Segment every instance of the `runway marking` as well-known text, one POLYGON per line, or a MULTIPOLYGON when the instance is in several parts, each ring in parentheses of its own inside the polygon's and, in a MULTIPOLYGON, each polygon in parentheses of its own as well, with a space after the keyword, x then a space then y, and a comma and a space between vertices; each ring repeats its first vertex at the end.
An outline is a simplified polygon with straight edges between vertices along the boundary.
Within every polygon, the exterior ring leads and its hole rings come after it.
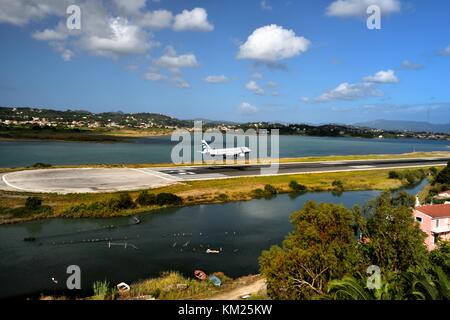
POLYGON ((30 190, 19 187, 15 186, 7 181, 6 178, 6 177, 9 173, 8 174, 4 174, 2 177, 3 182, 8 186, 14 189, 17 189, 22 191, 26 191, 30 192, 28 191, 30 190))
POLYGON ((177 180, 173 178, 169 178, 162 175, 163 173, 160 172, 161 175, 147 171, 142 170, 134 168, 130 168, 130 170, 133 170, 139 172, 156 177, 169 181, 173 182, 177 182, 177 180))
POLYGON ((321 162, 321 164, 328 165, 335 165, 346 164, 346 162, 342 161, 331 161, 333 162, 327 161, 329 162, 321 162))
POLYGON ((367 165, 360 165, 358 166, 350 166, 350 168, 360 169, 375 168, 375 166, 367 165))

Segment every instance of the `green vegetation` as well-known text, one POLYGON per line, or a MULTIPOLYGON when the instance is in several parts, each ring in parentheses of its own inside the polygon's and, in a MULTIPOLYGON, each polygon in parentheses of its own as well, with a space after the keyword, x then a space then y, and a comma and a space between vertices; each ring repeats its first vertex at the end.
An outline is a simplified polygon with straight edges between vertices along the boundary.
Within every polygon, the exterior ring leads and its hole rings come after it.
POLYGON ((446 184, 450 183, 450 162, 448 162, 447 166, 442 170, 438 173, 434 181, 434 184, 446 184))
POLYGON ((24 218, 28 216, 33 216, 37 217, 48 216, 52 214, 54 210, 50 206, 44 205, 42 198, 34 196, 30 196, 32 197, 27 197, 23 206, 19 206, 11 208, 7 208, 0 206, 0 215, 8 216, 12 216, 16 218, 24 218))
POLYGON ((94 282, 93 287, 94 296, 93 297, 94 300, 104 300, 108 298, 110 296, 111 292, 109 288, 109 283, 106 281, 101 281, 103 282, 97 281, 99 282, 94 282))
POLYGON ((334 186, 335 191, 343 191, 344 189, 344 183, 340 180, 334 180, 332 183, 333 188, 334 186))
MULTIPOLYGON (((249 200, 257 198, 269 198, 273 196, 273 188, 278 193, 293 193, 291 182, 294 181, 306 187, 308 191, 337 191, 332 181, 339 180, 344 184, 344 191, 357 190, 388 190, 397 189, 407 184, 404 180, 388 179, 388 170, 369 170, 365 171, 318 173, 255 177, 243 177, 232 179, 193 181, 182 183, 145 191, 149 196, 147 204, 137 202, 141 192, 137 191, 127 192, 134 199, 135 205, 125 209, 124 206, 114 206, 120 193, 60 194, 39 194, 49 210, 34 212, 17 211, 12 209, 23 207, 27 197, 35 195, 28 193, 0 191, 0 215, 0 224, 21 222, 36 219, 55 217, 68 217, 72 218, 87 217, 101 217, 128 216, 151 211, 162 207, 156 203, 156 196, 161 193, 170 193, 177 196, 180 200, 173 197, 167 202, 167 196, 160 196, 160 203, 167 203, 163 206, 195 205, 199 204, 218 203, 249 200), (265 186, 269 184, 274 188, 267 187, 270 192, 265 192, 265 186)), ((2 172, 11 172, 9 169, 2 172)))
POLYGON ((289 186, 292 190, 294 192, 305 192, 307 189, 307 187, 303 185, 298 183, 297 181, 293 180, 289 183, 289 186))
POLYGON ((439 193, 444 192, 450 190, 450 162, 440 171, 435 168, 430 170, 431 178, 431 183, 421 194, 421 198, 422 202, 429 203, 438 204, 443 203, 447 200, 444 198, 439 198, 438 195, 439 193))
MULTIPOLYGON (((420 170, 414 170, 394 171, 390 171, 389 174, 389 179, 394 179, 403 180, 408 184, 412 185, 417 183, 421 181, 425 178, 426 174, 425 170, 424 170, 418 169, 420 170)), ((435 169, 437 168, 432 167, 435 169)))
POLYGON ((141 191, 134 201, 130 193, 120 193, 119 195, 104 201, 98 201, 88 204, 83 203, 72 206, 65 210, 62 215, 65 217, 77 217, 100 216, 114 212, 119 214, 131 212, 139 207, 141 208, 145 208, 153 206, 177 206, 182 204, 182 199, 175 194, 169 193, 149 194, 148 191, 141 191))
POLYGON ((156 195, 152 194, 149 194, 147 190, 144 190, 140 192, 136 200, 136 203, 140 206, 148 206, 156 204, 156 195))
POLYGON ((32 165, 31 168, 37 169, 46 168, 51 168, 52 166, 51 164, 41 163, 36 163, 32 165))
POLYGON ((356 207, 351 210, 339 205, 309 202, 298 212, 294 213, 291 218, 294 228, 280 246, 275 246, 263 252, 260 258, 260 267, 262 275, 266 277, 269 297, 273 299, 349 299, 370 300, 393 299, 450 299, 450 244, 443 242, 429 254, 424 243, 425 235, 413 218, 411 206, 415 202, 412 197, 402 191, 393 196, 390 192, 385 192, 379 197, 371 201, 362 209, 356 207), (379 266, 381 273, 379 286, 373 289, 368 288, 367 268, 372 265, 379 266))

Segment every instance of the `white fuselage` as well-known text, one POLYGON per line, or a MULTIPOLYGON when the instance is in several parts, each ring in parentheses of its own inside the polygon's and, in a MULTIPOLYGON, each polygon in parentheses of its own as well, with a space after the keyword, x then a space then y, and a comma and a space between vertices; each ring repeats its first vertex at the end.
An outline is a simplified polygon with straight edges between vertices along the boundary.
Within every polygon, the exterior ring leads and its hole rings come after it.
POLYGON ((215 149, 206 149, 202 152, 213 157, 218 156, 238 156, 243 157, 252 151, 249 148, 245 147, 241 147, 239 148, 235 148, 215 149))

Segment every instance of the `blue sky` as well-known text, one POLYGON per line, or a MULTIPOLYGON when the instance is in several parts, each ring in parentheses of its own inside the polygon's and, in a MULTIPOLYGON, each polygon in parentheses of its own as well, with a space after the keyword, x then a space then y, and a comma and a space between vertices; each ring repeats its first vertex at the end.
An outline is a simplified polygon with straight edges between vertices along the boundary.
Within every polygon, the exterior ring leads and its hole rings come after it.
POLYGON ((443 0, 322 0, 298 1, 276 0, 201 0, 131 0, 93 1, 79 0, 0 0, 0 105, 46 107, 58 109, 83 109, 91 111, 158 112, 185 119, 202 118, 241 121, 270 121, 320 123, 353 123, 379 119, 415 120, 442 123, 450 123, 450 2, 443 0), (66 7, 76 3, 81 9, 81 30, 69 30, 66 26, 66 7), (373 3, 381 8, 381 30, 369 30, 366 25, 366 7, 373 3))

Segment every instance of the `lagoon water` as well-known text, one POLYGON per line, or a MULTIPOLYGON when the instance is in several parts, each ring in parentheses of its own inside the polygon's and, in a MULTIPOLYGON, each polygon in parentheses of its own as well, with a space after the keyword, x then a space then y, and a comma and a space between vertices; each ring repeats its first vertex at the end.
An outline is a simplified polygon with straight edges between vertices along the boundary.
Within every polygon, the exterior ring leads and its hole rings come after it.
MULTIPOLYGON (((195 269, 201 269, 207 272, 221 271, 232 277, 258 273, 258 258, 262 251, 274 244, 280 244, 291 228, 289 220, 290 215, 301 208, 306 201, 341 203, 349 208, 357 204, 362 205, 379 194, 379 191, 354 191, 336 195, 330 192, 310 193, 298 195, 279 195, 269 200, 265 199, 215 205, 204 205, 163 210, 139 216, 140 224, 132 225, 132 218, 84 219, 56 219, 35 221, 14 225, 0 225, 0 298, 15 297, 36 297, 41 293, 51 293, 64 291, 67 277, 66 268, 70 265, 77 265, 81 268, 82 278, 82 291, 75 294, 90 294, 93 282, 107 280, 112 286, 123 281, 131 283, 140 279, 158 276, 162 271, 177 270, 190 277, 195 269), (128 244, 127 248, 116 246, 108 248, 108 242, 82 242, 86 240, 112 238, 114 242, 128 244), (204 252, 208 247, 212 249, 223 249, 222 253, 217 255, 204 252), (34 242, 22 241, 26 237, 37 238, 34 242), (51 281, 52 276, 58 280, 58 285, 51 281), (114 228, 105 229, 108 225, 114 228)), ((413 195, 424 186, 425 182, 408 191, 413 195)))
MULTIPOLYGON (((167 163, 171 162, 170 156, 172 148, 176 143, 170 141, 170 137, 163 137, 139 138, 127 143, 89 143, 46 141, 0 141, 0 167, 18 167, 29 166, 38 162, 56 165, 73 164, 94 164, 167 163)), ((443 141, 408 139, 375 139, 353 138, 312 137, 294 136, 280 136, 280 157, 322 156, 327 155, 391 154, 425 151, 449 151, 450 141, 443 141)))

